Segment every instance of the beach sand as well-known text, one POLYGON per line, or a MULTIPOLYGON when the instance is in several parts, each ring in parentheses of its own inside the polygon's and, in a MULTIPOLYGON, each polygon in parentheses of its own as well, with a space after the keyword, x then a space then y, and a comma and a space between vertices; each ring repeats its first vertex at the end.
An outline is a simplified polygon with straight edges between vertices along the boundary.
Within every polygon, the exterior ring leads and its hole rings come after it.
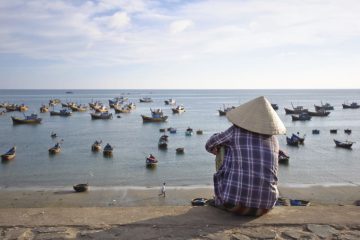
MULTIPOLYGON (((5 188, 0 190, 0 208, 28 208, 51 207, 123 207, 146 206, 189 206, 192 199, 197 197, 212 198, 213 194, 213 188, 204 186, 190 187, 179 187, 167 186, 166 197, 159 196, 160 187, 144 188, 146 187, 126 187, 112 188, 90 187, 88 192, 82 193, 76 193, 70 185, 69 187, 56 188, 52 189, 48 188, 28 189, 5 188)), ((352 205, 355 201, 360 199, 360 186, 314 186, 302 187, 280 186, 279 190, 281 197, 306 200, 310 201, 312 205, 352 205)))

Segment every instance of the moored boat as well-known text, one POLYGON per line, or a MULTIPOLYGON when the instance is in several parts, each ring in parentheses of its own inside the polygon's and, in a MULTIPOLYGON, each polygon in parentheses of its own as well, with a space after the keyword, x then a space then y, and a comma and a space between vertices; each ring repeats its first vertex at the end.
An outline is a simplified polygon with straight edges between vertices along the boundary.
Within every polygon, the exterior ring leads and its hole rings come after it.
POLYGON ((172 112, 175 113, 180 113, 185 112, 185 109, 183 105, 180 105, 175 108, 172 108, 172 112))
POLYGON ((184 148, 182 147, 178 148, 176 148, 176 153, 179 154, 184 154, 184 148))
POLYGON ((337 134, 337 129, 330 129, 330 133, 333 134, 337 134))
POLYGON ((5 153, 1 155, 1 159, 4 161, 11 160, 15 158, 16 154, 16 146, 14 146, 5 153))
POLYGON ((202 135, 203 134, 203 130, 199 129, 196 131, 197 136, 198 135, 202 135))
POLYGON ((299 140, 294 139, 292 138, 286 137, 287 145, 292 146, 299 146, 299 140))
POLYGON ((155 117, 157 118, 152 117, 144 116, 146 115, 141 115, 141 116, 143 120, 143 122, 163 122, 167 121, 168 117, 169 116, 155 117))
POLYGON ((189 127, 188 127, 185 132, 185 135, 188 136, 194 135, 193 134, 193 129, 189 127))
POLYGON ((171 127, 167 129, 171 134, 175 134, 177 131, 177 129, 172 127, 171 127))
POLYGON ((316 129, 313 129, 312 132, 312 134, 320 134, 320 130, 316 129))
POLYGON ((303 135, 303 137, 300 137, 299 131, 297 134, 295 134, 293 133, 291 137, 292 140, 294 141, 298 141, 299 143, 300 144, 304 144, 305 138, 306 135, 303 135))
POLYGON ((41 113, 45 113, 49 111, 49 109, 46 105, 42 105, 40 108, 40 111, 41 113))
POLYGON ((293 105, 293 109, 285 108, 283 109, 285 109, 285 113, 288 114, 300 114, 308 111, 309 110, 302 107, 304 106, 298 106, 294 107, 293 105))
POLYGON ((319 110, 314 112, 310 111, 306 112, 311 116, 321 117, 325 117, 329 115, 330 113, 329 111, 323 110, 319 110))
POLYGON ((157 165, 158 161, 152 154, 148 154, 150 155, 146 157, 146 162, 145 160, 146 166, 146 167, 150 167, 148 168, 155 167, 157 165))
POLYGON ((218 112, 219 112, 219 116, 225 116, 227 112, 235 108, 235 106, 227 107, 226 108, 224 104, 223 109, 219 109, 218 112))
POLYGON ((332 104, 327 103, 323 104, 321 103, 320 107, 319 105, 314 105, 315 109, 315 111, 326 110, 326 111, 333 110, 334 110, 334 106, 330 105, 332 104))
POLYGON ((115 113, 130 113, 131 111, 131 109, 127 107, 124 107, 126 106, 119 108, 121 107, 114 106, 115 113))
POLYGON ((360 108, 360 106, 357 102, 353 102, 350 104, 344 104, 346 103, 342 104, 344 110, 345 109, 356 109, 360 108))
POLYGON ((272 108, 276 111, 277 110, 279 109, 278 104, 275 104, 271 103, 272 108))
POLYGON ((90 114, 92 119, 94 120, 101 119, 108 120, 106 119, 111 119, 113 115, 112 114, 112 113, 107 112, 103 112, 101 113, 92 113, 90 114))
POLYGON ((352 130, 350 129, 346 129, 345 128, 344 133, 349 134, 353 133, 352 132, 352 130))
POLYGON ((337 147, 345 148, 347 149, 351 149, 353 144, 356 142, 346 141, 348 140, 344 141, 335 140, 334 138, 334 141, 337 147))
POLYGON ((279 149, 278 160, 279 164, 288 164, 289 162, 290 156, 285 153, 284 151, 280 150, 279 149))
POLYGON ((300 113, 299 115, 292 115, 292 121, 306 121, 311 120, 312 117, 306 112, 302 112, 304 113, 300 113))
POLYGON ((108 143, 107 143, 103 150, 103 155, 106 156, 112 156, 113 152, 113 147, 108 143))
POLYGON ((101 150, 101 145, 102 141, 97 141, 97 140, 92 144, 91 149, 92 151, 96 152, 101 150))
POLYGON ((13 116, 11 117, 13 122, 13 124, 40 124, 42 120, 42 118, 40 118, 36 115, 38 114, 33 114, 25 116, 25 118, 21 119, 13 116))
POLYGON ((51 147, 48 151, 49 151, 49 154, 55 154, 60 153, 61 150, 60 143, 56 143, 55 146, 51 147))
POLYGON ((152 98, 148 97, 143 97, 145 98, 141 98, 138 100, 142 103, 148 103, 153 102, 152 98))
POLYGON ((175 99, 170 98, 170 99, 164 101, 165 103, 165 105, 175 105, 176 103, 175 99))
POLYGON ((55 111, 50 111, 50 116, 60 116, 67 117, 72 115, 72 112, 66 109, 61 109, 59 112, 55 111))

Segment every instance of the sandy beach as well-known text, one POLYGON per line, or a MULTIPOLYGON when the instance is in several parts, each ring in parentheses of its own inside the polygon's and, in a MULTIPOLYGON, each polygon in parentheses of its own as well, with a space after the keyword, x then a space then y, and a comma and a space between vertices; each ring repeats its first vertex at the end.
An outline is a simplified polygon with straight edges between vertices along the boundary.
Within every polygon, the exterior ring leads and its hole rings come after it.
MULTIPOLYGON (((179 187, 171 186, 167 186, 166 197, 159 196, 160 187, 153 187, 149 188, 143 187, 110 187, 106 188, 96 187, 90 187, 89 191, 84 193, 76 193, 70 185, 69 187, 56 188, 52 189, 48 188, 26 188, 22 189, 12 188, 4 188, 0 190, 0 208, 24 208, 57 207, 123 207, 146 206, 190 206, 191 199, 199 197, 210 198, 213 196, 213 189, 209 186, 179 187)), ((291 199, 300 199, 310 201, 312 205, 352 205, 355 201, 360 199, 360 186, 323 186, 293 187, 287 186, 279 187, 280 196, 291 199)))

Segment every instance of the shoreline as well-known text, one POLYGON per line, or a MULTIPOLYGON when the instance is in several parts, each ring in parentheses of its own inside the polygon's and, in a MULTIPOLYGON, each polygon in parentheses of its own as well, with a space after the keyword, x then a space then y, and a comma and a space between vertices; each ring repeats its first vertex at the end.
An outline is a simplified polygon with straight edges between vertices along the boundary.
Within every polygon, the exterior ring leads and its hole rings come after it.
MULTIPOLYGON (((213 194, 213 186, 167 186, 166 191, 166 198, 159 196, 160 187, 136 187, 132 186, 124 187, 89 187, 89 191, 84 193, 75 193, 71 185, 67 187, 51 188, 0 188, 0 208, 18 208, 65 207, 125 207, 148 206, 190 206, 192 199, 197 197, 212 198, 213 194)), ((311 202, 311 205, 353 205, 355 201, 360 200, 360 186, 351 186, 347 185, 335 186, 318 186, 297 187, 279 186, 280 196, 285 198, 306 200, 311 202)))

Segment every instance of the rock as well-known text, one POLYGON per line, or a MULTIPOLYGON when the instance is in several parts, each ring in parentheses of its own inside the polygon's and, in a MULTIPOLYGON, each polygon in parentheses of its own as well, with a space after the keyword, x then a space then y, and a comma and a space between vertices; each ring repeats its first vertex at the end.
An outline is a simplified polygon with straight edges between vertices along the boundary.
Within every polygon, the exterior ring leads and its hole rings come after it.
POLYGON ((4 238, 2 238, 0 239, 7 240, 11 240, 20 239, 18 240, 25 239, 31 239, 32 234, 30 229, 26 228, 10 228, 12 229, 5 230, 4 233, 4 238))
POLYGON ((249 240, 252 239, 247 236, 240 233, 236 233, 232 235, 230 239, 231 240, 249 240))
POLYGON ((274 230, 266 228, 253 228, 249 229, 240 229, 239 233, 243 235, 247 236, 251 238, 260 239, 274 239, 277 237, 277 233, 274 230))
POLYGON ((356 238, 356 240, 360 239, 360 231, 345 231, 347 232, 342 232, 342 233, 339 237, 339 239, 350 240, 355 240, 356 238))
POLYGON ((307 226, 307 230, 315 234, 319 237, 324 239, 325 238, 331 238, 333 235, 338 233, 338 230, 328 225, 322 225, 312 224, 308 224, 307 226))
POLYGON ((219 232, 217 233, 212 233, 205 236, 204 237, 205 239, 216 240, 220 239, 225 240, 230 240, 230 236, 223 232, 219 232))
POLYGON ((285 237, 292 239, 310 239, 308 240, 316 239, 316 236, 315 236, 310 233, 299 230, 292 230, 288 229, 282 233, 285 237))
POLYGON ((65 239, 73 239, 75 238, 71 236, 67 233, 63 232, 61 233, 54 232, 50 233, 41 233, 35 236, 34 240, 44 240, 65 239))

